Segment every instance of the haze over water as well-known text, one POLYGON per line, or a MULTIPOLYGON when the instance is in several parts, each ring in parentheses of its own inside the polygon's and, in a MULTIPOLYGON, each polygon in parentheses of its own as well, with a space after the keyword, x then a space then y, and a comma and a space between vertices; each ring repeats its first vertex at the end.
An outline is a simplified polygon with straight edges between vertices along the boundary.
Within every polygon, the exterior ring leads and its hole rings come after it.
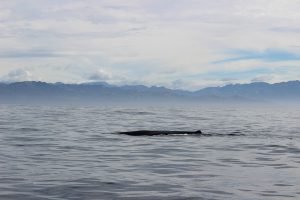
POLYGON ((300 111, 300 107, 246 106, 209 106, 205 105, 160 107, 108 106, 56 106, 30 106, 0 105, 0 199, 28 200, 103 199, 205 199, 222 200, 226 199, 241 200, 265 200, 300 199, 300 194, 300 111), (136 130, 140 129, 159 130, 200 130, 212 136, 171 136, 137 137, 115 134, 119 131, 136 130), (237 136, 229 135, 233 133, 237 136))

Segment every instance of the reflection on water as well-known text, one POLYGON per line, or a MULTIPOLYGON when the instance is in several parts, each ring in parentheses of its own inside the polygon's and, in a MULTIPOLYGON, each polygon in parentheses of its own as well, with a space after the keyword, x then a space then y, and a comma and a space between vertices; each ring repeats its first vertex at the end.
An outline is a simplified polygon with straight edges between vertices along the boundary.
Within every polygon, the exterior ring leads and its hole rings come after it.
POLYGON ((248 108, 238 107, 223 108, 219 107, 147 107, 141 108, 107 107, 39 107, 13 106, 1 105, 0 110, 0 199, 50 199, 54 200, 73 199, 209 199, 279 199, 300 199, 300 109, 267 108, 257 107, 248 108), (139 130, 137 129, 164 130, 200 130, 211 136, 170 136, 136 137, 114 134, 119 131, 139 130))

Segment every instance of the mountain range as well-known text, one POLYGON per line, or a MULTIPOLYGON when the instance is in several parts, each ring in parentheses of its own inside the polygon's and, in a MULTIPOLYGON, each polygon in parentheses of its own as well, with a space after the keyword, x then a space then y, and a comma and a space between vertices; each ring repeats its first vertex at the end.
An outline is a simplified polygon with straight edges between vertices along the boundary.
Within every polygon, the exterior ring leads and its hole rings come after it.
POLYGON ((111 85, 105 82, 100 82, 76 84, 51 83, 32 81, 24 81, 26 82, 4 83, 0 83, 0 103, 33 104, 42 103, 65 103, 69 104, 76 103, 114 103, 127 102, 131 103, 142 102, 187 102, 272 102, 289 101, 298 102, 300 99, 300 81, 293 81, 271 84, 263 82, 258 82, 246 84, 232 84, 220 87, 210 87, 195 91, 174 90, 163 87, 157 87, 155 86, 149 87, 142 85, 131 85, 119 86, 111 85))

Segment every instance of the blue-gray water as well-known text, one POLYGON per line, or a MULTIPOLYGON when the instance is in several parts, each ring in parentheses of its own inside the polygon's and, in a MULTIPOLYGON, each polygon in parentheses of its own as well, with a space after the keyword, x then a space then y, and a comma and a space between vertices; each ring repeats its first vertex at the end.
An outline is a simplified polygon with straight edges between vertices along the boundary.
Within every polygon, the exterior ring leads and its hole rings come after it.
POLYGON ((80 107, 76 106, 46 107, 0 105, 0 199, 34 200, 99 199, 198 199, 238 200, 300 199, 300 108, 270 107, 215 106, 167 107, 80 107), (137 137, 113 134, 118 131, 139 129, 164 130, 195 130, 199 129, 213 136, 171 136, 137 137), (230 133, 242 133, 238 136, 231 136, 230 133))

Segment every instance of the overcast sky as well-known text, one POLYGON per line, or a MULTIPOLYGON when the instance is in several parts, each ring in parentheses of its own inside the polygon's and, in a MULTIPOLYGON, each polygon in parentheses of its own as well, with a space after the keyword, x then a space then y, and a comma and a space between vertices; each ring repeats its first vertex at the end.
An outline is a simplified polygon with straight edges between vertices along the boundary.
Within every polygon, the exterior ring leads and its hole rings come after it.
POLYGON ((247 83, 257 81, 276 82, 300 79, 300 0, 137 0, 0 0, 0 80, 8 82, 14 81, 33 80, 52 82, 69 82, 104 81, 114 84, 137 84, 154 85, 193 90, 208 86, 222 85, 232 83, 247 83))

